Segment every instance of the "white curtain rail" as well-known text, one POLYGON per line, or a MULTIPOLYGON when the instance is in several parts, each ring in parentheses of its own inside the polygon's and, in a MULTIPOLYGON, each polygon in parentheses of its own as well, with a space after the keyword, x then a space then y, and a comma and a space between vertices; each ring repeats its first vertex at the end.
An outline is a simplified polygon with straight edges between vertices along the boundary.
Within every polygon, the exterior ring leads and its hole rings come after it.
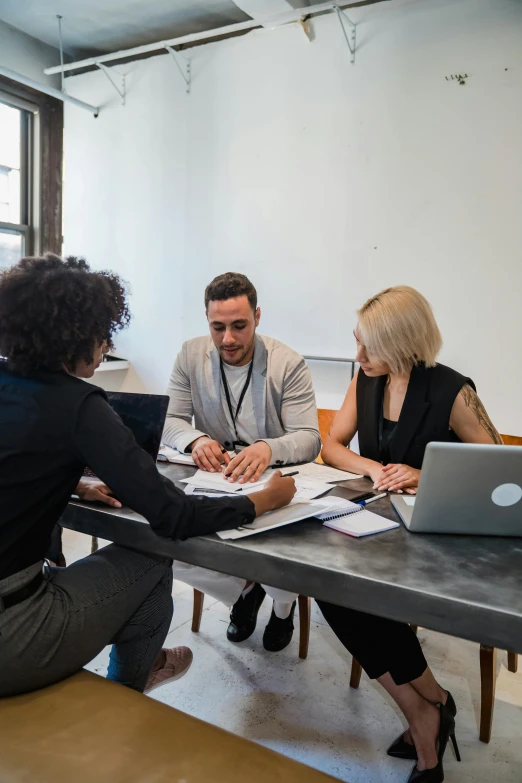
POLYGON ((1 65, 0 67, 0 76, 3 76, 11 80, 58 99, 64 102, 70 103, 91 113, 96 117, 99 113, 99 107, 96 107, 77 99, 59 90, 36 81, 1 65))
POLYGON ((353 2, 323 2, 285 13, 274 17, 254 19, 213 29, 187 35, 151 44, 144 45, 133 48, 69 63, 63 65, 63 72, 61 66, 55 66, 44 69, 44 73, 48 75, 84 68, 96 66, 101 63, 136 57, 148 53, 172 47, 211 39, 220 36, 226 36, 238 32, 250 30, 257 27, 275 27, 294 22, 299 22, 303 17, 327 11, 332 11, 337 7, 342 8, 355 7, 364 3, 353 2))

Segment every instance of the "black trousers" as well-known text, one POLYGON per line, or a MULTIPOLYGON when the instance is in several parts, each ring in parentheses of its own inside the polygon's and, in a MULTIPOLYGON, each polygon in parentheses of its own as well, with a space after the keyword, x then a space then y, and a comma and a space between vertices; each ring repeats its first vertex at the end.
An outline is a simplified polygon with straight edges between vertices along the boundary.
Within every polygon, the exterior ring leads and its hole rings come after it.
POLYGON ((389 672, 396 685, 405 684, 421 676, 428 666, 417 637, 410 626, 406 624, 318 600, 317 603, 323 615, 334 632, 344 646, 360 664, 370 678, 375 679, 389 672))

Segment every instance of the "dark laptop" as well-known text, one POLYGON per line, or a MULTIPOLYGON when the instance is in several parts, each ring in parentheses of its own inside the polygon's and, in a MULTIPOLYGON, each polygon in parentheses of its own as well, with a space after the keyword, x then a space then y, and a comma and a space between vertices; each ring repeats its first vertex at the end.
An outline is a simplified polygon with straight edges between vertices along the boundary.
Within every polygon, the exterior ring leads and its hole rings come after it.
POLYGON ((107 392, 109 403, 113 409, 120 417, 125 425, 132 431, 137 442, 156 461, 159 450, 169 402, 169 397, 165 395, 142 394, 118 392, 107 392))
MULTIPOLYGON (((107 392, 109 403, 115 412, 119 415, 123 422, 132 432, 139 446, 145 450, 156 462, 159 450, 169 402, 169 397, 165 395, 142 394, 118 392, 107 392)), ((84 472, 84 476, 96 477, 92 470, 87 467, 84 472)))

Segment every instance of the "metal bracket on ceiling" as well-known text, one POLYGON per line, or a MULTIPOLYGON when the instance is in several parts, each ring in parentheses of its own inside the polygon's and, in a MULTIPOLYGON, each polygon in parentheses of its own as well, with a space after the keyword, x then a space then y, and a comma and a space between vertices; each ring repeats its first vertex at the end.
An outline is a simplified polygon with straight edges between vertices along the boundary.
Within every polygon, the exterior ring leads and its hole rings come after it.
POLYGON ((191 68, 190 61, 181 55, 173 48, 169 45, 165 44, 165 47, 172 57, 186 85, 186 93, 189 94, 191 90, 191 68))
POLYGON ((61 80, 61 92, 66 93, 64 85, 64 67, 63 48, 62 31, 62 27, 61 22, 63 17, 60 15, 56 15, 58 23, 59 44, 60 56, 61 80))
POLYGON ((120 97, 122 106, 125 106, 126 94, 126 75, 116 71, 115 72, 114 68, 110 69, 102 63, 96 63, 97 67, 104 73, 120 97), (121 90, 118 85, 115 78, 113 78, 113 72, 120 81, 121 79, 121 90))
POLYGON ((313 34, 311 26, 311 21, 309 16, 304 16, 298 21, 308 41, 311 42, 313 39, 313 34))
POLYGON ((336 5, 333 8, 337 14, 346 42, 351 54, 351 63, 355 63, 356 39, 356 25, 350 19, 345 12, 336 5), (349 26, 350 30, 348 31, 345 25, 347 23, 349 26))

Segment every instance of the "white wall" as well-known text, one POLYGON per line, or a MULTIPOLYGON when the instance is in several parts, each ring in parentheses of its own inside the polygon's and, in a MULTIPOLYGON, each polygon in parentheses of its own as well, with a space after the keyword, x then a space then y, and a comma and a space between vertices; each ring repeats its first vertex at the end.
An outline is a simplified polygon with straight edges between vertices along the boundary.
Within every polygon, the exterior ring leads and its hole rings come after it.
MULTIPOLYGON (((262 330, 309 354, 352 356, 355 310, 371 295, 387 285, 405 283, 418 287, 432 302, 446 343, 440 360, 473 377, 497 426, 504 432, 522 434, 521 384, 522 205, 522 4, 517 0, 397 0, 349 11, 358 26, 358 52, 353 66, 334 14, 314 19, 315 41, 310 44, 296 25, 192 49, 193 93, 186 97, 171 58, 159 57, 130 65, 126 109, 114 104, 94 120, 70 106, 66 110, 66 177, 65 238, 67 250, 85 253, 94 263, 120 270, 133 284, 134 325, 117 347, 137 367, 126 388, 163 389, 180 341, 206 330, 202 302, 204 285, 216 274, 230 270, 244 271, 256 282, 263 310, 262 330), (446 80, 446 75, 466 72, 466 86, 446 80)), ((338 408, 347 382, 347 370, 330 365, 314 372, 320 405, 338 408)), ((68 80, 72 93, 94 103, 111 96, 102 74, 95 73, 68 80)))
POLYGON ((56 76, 47 76, 42 73, 44 68, 59 64, 59 54, 58 50, 0 21, 0 65, 7 67, 25 76, 29 77, 49 86, 60 87, 60 78, 56 76))

